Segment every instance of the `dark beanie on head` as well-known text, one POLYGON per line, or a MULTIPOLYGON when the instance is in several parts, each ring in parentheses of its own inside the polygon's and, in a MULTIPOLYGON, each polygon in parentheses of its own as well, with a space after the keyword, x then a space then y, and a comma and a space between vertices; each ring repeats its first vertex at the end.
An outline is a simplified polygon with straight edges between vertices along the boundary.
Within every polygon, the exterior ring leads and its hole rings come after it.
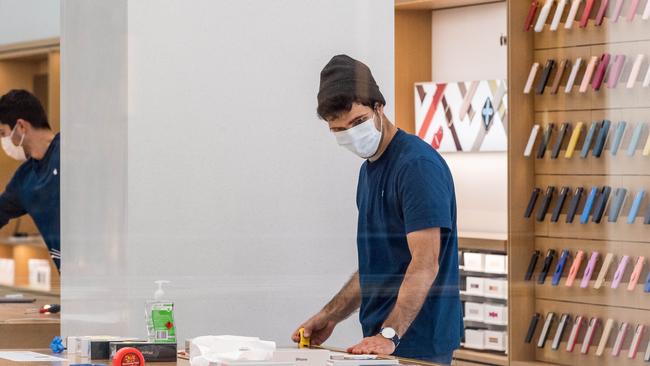
POLYGON ((382 105, 386 104, 385 100, 369 68, 365 64, 346 55, 337 55, 331 59, 321 72, 320 77, 320 86, 317 98, 319 105, 330 99, 344 97, 354 100, 370 100, 380 102, 382 105))

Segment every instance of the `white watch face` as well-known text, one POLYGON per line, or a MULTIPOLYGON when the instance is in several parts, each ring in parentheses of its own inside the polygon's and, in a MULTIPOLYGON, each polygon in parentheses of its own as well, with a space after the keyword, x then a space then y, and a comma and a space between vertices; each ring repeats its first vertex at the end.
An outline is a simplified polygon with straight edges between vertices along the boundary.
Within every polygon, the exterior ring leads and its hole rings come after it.
POLYGON ((388 328, 384 328, 381 332, 381 335, 385 338, 391 339, 395 337, 396 336, 396 332, 393 328, 387 327, 388 328))

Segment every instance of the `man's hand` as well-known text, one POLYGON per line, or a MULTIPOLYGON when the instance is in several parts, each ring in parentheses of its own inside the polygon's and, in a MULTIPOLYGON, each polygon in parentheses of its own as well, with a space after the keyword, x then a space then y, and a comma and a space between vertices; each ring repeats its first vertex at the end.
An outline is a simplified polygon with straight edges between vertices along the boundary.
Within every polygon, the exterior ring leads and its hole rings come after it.
POLYGON ((326 341, 331 335, 337 323, 329 318, 325 313, 320 312, 298 327, 291 337, 294 342, 298 343, 300 340, 299 329, 304 327, 304 337, 310 337, 311 345, 320 345, 326 341))
POLYGON ((380 335, 376 335, 376 336, 364 338, 360 343, 347 349, 347 352, 353 354, 370 354, 387 355, 391 355, 395 350, 395 345, 392 340, 390 340, 380 335))

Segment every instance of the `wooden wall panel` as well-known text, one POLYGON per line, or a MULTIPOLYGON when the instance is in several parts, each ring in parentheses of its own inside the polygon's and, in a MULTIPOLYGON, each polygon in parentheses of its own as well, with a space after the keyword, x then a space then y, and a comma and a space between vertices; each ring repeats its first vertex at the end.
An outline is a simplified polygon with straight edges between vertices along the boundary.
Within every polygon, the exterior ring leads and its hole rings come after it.
POLYGON ((509 128, 508 151, 508 222, 509 286, 509 360, 532 360, 534 356, 534 345, 521 343, 526 333, 526 326, 534 311, 534 286, 529 282, 522 281, 527 265, 526 260, 534 248, 533 223, 523 218, 523 213, 527 204, 527 195, 534 183, 534 162, 523 157, 525 146, 521 145, 522 136, 527 136, 533 124, 534 97, 518 92, 523 90, 528 74, 528 70, 533 61, 533 34, 521 32, 522 26, 513 20, 523 18, 528 12, 529 1, 508 1, 508 68, 509 114, 512 121, 509 128))
MULTIPOLYGON (((522 31, 530 2, 509 1, 509 52, 518 56, 510 58, 509 75, 512 101, 510 114, 520 116, 519 123, 526 127, 511 131, 510 139, 512 147, 509 152, 511 181, 510 192, 510 215, 519 227, 510 226, 511 236, 520 235, 523 230, 530 229, 534 238, 527 242, 511 242, 511 246, 520 248, 520 266, 511 266, 511 294, 533 287, 525 293, 533 298, 535 310, 545 316, 549 311, 599 317, 604 322, 609 316, 619 321, 650 325, 650 297, 638 284, 631 292, 626 289, 637 256, 648 256, 650 245, 650 225, 644 225, 640 216, 644 215, 650 204, 650 198, 645 196, 635 222, 627 225, 627 217, 634 195, 641 189, 650 190, 650 156, 642 156, 641 152, 648 138, 650 124, 646 125, 632 157, 626 154, 633 130, 640 123, 650 123, 650 88, 642 88, 640 75, 633 88, 625 88, 632 64, 638 53, 650 56, 650 24, 639 19, 631 23, 622 19, 615 25, 608 19, 598 28, 592 20, 584 30, 575 25, 572 30, 565 30, 562 23, 558 31, 552 32, 547 28, 556 10, 553 6, 545 30, 540 33, 522 31), (631 255, 633 264, 629 265, 619 288, 610 289, 614 270, 611 266, 604 286, 597 290, 593 288, 596 273, 585 290, 578 287, 588 260, 582 262, 577 282, 571 287, 551 285, 551 273, 544 284, 519 280, 524 275, 533 249, 543 252, 535 273, 536 277, 547 251, 554 248, 558 255, 565 248, 574 252, 584 250, 588 256, 594 251, 601 252, 597 272, 605 255, 610 252, 615 255, 614 268, 622 255, 631 255), (523 95, 523 83, 513 83, 513 79, 527 79, 532 62, 540 62, 540 67, 534 85, 538 82, 547 59, 574 61, 578 56, 584 60, 573 89, 568 93, 563 92, 571 67, 565 71, 558 95, 551 95, 548 85, 542 95, 523 95), (544 192, 549 184, 557 188, 549 212, 556 206, 559 189, 563 186, 586 188, 573 224, 565 223, 570 194, 557 223, 550 223, 550 212, 541 223, 533 218, 521 221, 533 187, 542 188, 534 213, 539 209, 544 192), (600 224, 592 223, 580 224, 580 215, 591 186, 627 187, 628 195, 616 224, 608 222, 608 206, 600 224), (615 55, 624 54, 627 58, 618 87, 611 89, 605 85, 597 92, 590 85, 587 92, 579 93, 578 89, 590 56, 601 56, 605 52, 615 55), (593 143, 587 158, 579 157, 586 132, 592 122, 607 119, 612 122, 603 154, 599 158, 593 157, 593 143), (522 155, 534 122, 543 127, 555 122, 556 128, 544 157, 540 160, 534 157, 542 134, 541 130, 532 157, 526 158, 522 155), (573 158, 563 158, 572 130, 579 120, 585 124, 573 158), (572 126, 563 143, 558 159, 551 159, 550 151, 557 141, 558 131, 564 121, 572 126), (626 132, 616 157, 611 154, 612 137, 620 120, 627 122, 626 132), (531 166, 534 172, 533 183, 526 186, 521 181, 531 182, 527 179, 531 166), (526 98, 535 100, 532 104, 525 103, 526 98), (519 94, 522 103, 515 101, 519 94)), ((592 347, 588 355, 581 355, 579 349, 571 353, 565 351, 567 334, 559 351, 553 351, 549 345, 540 349, 522 342, 530 321, 530 299, 510 295, 511 316, 515 318, 522 309, 525 315, 519 315, 520 322, 511 321, 510 333, 511 365, 533 365, 542 364, 639 365, 644 363, 640 353, 634 361, 626 357, 632 335, 628 335, 623 354, 618 359, 611 356, 595 357, 596 346, 592 347)), ((645 352, 649 338, 647 334, 641 344, 641 351, 645 352)), ((640 71, 643 76, 648 70, 647 59, 640 71)), ((537 328, 535 344, 543 323, 543 318, 537 328)), ((644 281, 648 273, 647 262, 642 275, 644 281)), ((548 79, 553 80, 557 72, 557 67, 548 79)), ((600 340, 600 330, 596 335, 594 344, 600 340)), ((609 15, 615 2, 610 2, 609 15)), ((611 352, 612 338, 607 351, 611 352)), ((555 333, 556 322, 550 333, 555 333)), ((551 270, 558 264, 556 258, 551 270)), ((584 329, 578 340, 583 339, 584 329)))
POLYGON ((431 43, 431 17, 431 11, 395 10, 395 96, 396 126, 413 134, 415 130, 415 111, 414 86, 415 82, 430 81, 432 68, 431 60, 432 56, 431 43))

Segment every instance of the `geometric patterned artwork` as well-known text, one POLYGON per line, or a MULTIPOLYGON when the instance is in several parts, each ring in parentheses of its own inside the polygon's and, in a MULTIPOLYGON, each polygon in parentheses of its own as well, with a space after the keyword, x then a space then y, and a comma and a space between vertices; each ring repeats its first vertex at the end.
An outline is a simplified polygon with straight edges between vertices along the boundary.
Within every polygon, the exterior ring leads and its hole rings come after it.
POLYGON ((503 80, 484 80, 480 81, 445 83, 416 83, 415 88, 415 124, 417 135, 440 152, 462 152, 507 151, 507 82, 503 80))

